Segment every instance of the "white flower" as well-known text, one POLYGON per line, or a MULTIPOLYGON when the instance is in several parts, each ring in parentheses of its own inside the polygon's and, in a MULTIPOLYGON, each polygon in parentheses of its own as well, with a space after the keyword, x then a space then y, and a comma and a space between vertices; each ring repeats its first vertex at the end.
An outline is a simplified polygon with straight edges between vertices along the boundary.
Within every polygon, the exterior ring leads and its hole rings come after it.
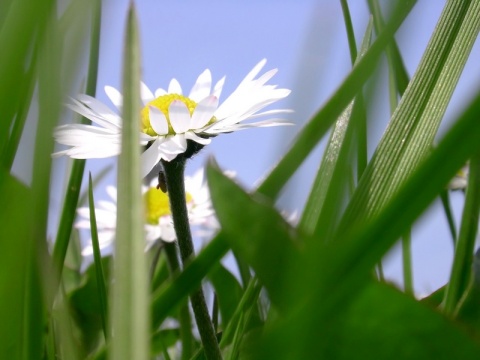
MULTIPOLYGON (((154 180, 149 186, 142 186, 142 191, 145 202, 145 230, 146 250, 147 250, 159 239, 168 242, 176 241, 176 237, 170 210, 168 195, 164 193, 156 187, 158 181, 154 180)), ((214 223, 210 219, 215 216, 211 202, 210 195, 204 178, 203 169, 196 172, 193 177, 185 177, 185 186, 187 199, 187 205, 189 220, 191 225, 199 225, 204 229, 214 223)), ((106 190, 112 201, 99 201, 98 206, 95 210, 100 249, 103 249, 111 245, 114 241, 116 232, 117 194, 116 188, 112 186, 108 186, 106 190)), ((78 228, 90 229, 90 216, 88 207, 78 208, 78 213, 81 218, 75 225, 78 228)), ((90 240, 87 246, 83 247, 82 254, 85 256, 93 254, 93 248, 90 240)))
MULTIPOLYGON (((223 103, 219 104, 219 99, 226 77, 221 79, 212 87, 212 77, 208 68, 199 76, 188 96, 184 96, 180 85, 176 79, 172 79, 167 90, 157 89, 153 94, 145 84, 141 83, 141 95, 144 106, 141 112, 140 144, 145 145, 150 142, 149 148, 142 154, 142 175, 145 176, 161 160, 170 161, 187 151, 188 139, 199 145, 198 149, 210 143, 212 137, 216 135, 253 127, 264 127, 290 124, 276 118, 250 123, 241 123, 246 120, 290 112, 290 110, 280 109, 258 112, 263 108, 289 95, 290 89, 277 89, 275 85, 265 85, 275 75, 277 69, 270 70, 256 78, 266 62, 265 58, 252 69, 234 91, 223 103)), ((99 158, 119 155, 120 149, 122 118, 96 99, 86 95, 81 95, 68 106, 76 112, 90 119, 99 126, 77 124, 60 126, 55 129, 54 136, 57 142, 72 147, 54 154, 54 156, 67 155, 73 158, 99 158)), ((114 88, 107 86, 105 92, 115 106, 121 110, 123 99, 122 95, 114 88)))
POLYGON ((462 167, 456 174, 453 179, 449 182, 448 187, 448 189, 453 190, 457 190, 464 189, 467 187, 468 181, 469 168, 469 164, 468 163, 462 167))

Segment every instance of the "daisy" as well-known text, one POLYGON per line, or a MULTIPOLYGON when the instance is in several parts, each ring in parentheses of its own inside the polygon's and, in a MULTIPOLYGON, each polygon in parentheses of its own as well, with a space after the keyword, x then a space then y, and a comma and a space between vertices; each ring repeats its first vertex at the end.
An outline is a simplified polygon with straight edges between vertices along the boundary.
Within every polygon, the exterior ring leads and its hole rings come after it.
POLYGON ((454 177, 449 183, 447 187, 451 190, 463 190, 467 187, 468 181, 469 168, 469 164, 468 163, 465 165, 458 171, 454 177))
MULTIPOLYGON (((145 232, 146 250, 148 250, 154 243, 160 239, 167 242, 172 242, 176 240, 175 231, 171 214, 168 195, 157 188, 157 181, 153 180, 150 186, 142 186, 142 191, 145 203, 145 232)), ((186 177, 185 182, 187 206, 190 224, 199 226, 205 229, 215 222, 210 219, 214 217, 214 213, 204 175, 203 170, 199 170, 191 177, 186 177)), ((100 249, 104 249, 113 244, 116 232, 117 194, 116 188, 109 185, 106 189, 107 193, 111 199, 108 201, 103 200, 98 202, 98 206, 95 210, 100 249)), ((88 207, 83 207, 76 210, 81 218, 75 225, 77 228, 90 229, 90 216, 88 207)), ((82 255, 87 256, 93 254, 93 247, 90 240, 87 245, 82 249, 82 255)))
MULTIPOLYGON (((263 58, 248 74, 228 98, 220 104, 219 100, 226 77, 221 78, 212 88, 212 77, 209 69, 205 70, 197 79, 188 96, 183 95, 182 88, 176 79, 172 79, 167 90, 159 88, 153 94, 145 84, 141 83, 141 95, 144 106, 140 115, 140 145, 150 145, 142 155, 142 175, 146 176, 160 160, 171 161, 184 152, 188 158, 210 142, 212 137, 225 133, 253 127, 264 127, 291 124, 276 118, 250 123, 242 122, 267 116, 275 116, 292 110, 280 109, 259 112, 265 107, 289 95, 290 90, 266 84, 276 73, 277 69, 270 70, 257 77, 267 60, 263 58)), ((67 155, 73 158, 100 158, 114 156, 120 154, 120 145, 122 120, 120 116, 98 100, 87 95, 80 95, 68 105, 74 111, 91 120, 99 126, 73 124, 60 126, 55 129, 54 136, 57 142, 71 147, 53 154, 54 156, 67 155)), ((121 111, 123 98, 119 91, 107 85, 105 92, 114 105, 121 111)))

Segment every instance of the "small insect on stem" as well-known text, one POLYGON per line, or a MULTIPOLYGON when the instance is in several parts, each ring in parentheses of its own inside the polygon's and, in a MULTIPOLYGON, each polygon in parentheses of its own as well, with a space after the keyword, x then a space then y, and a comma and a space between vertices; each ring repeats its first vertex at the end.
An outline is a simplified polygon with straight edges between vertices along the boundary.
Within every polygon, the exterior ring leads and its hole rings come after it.
POLYGON ((163 171, 160 171, 158 175, 158 183, 156 187, 157 189, 161 189, 163 193, 166 193, 167 191, 167 187, 165 175, 163 171))

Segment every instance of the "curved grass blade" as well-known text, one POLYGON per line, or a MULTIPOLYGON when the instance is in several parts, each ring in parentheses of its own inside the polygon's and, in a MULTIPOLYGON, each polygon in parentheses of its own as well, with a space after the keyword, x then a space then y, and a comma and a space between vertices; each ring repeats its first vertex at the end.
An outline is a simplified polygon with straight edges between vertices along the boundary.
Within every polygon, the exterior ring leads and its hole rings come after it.
POLYGON ((257 191, 273 199, 280 191, 289 179, 320 140, 352 99, 357 95, 365 82, 374 70, 376 63, 382 52, 392 38, 395 32, 408 14, 416 1, 410 0, 399 2, 391 21, 385 26, 384 30, 352 71, 343 82, 338 89, 326 103, 300 132, 296 138, 292 146, 259 187, 257 191))
POLYGON ((134 5, 130 4, 127 17, 126 33, 124 46, 123 87, 124 99, 122 117, 123 121, 122 130, 121 151, 118 162, 118 197, 113 289, 112 294, 112 304, 110 316, 112 327, 112 336, 110 358, 116 360, 147 359, 149 354, 148 331, 148 301, 147 270, 146 257, 144 251, 144 235, 143 208, 141 192, 140 165, 140 151, 138 125, 138 115, 140 111, 140 50, 137 18, 134 5))
MULTIPOLYGON (((56 273, 59 278, 62 271, 76 213, 85 165, 86 160, 82 159, 74 159, 67 188, 56 238, 53 253, 53 260, 56 273)), ((101 4, 100 0, 93 0, 92 13, 92 23, 89 60, 86 88, 86 95, 95 96, 96 91, 98 67, 99 52, 101 17, 101 4)), ((81 123, 86 124, 92 123, 88 119, 82 118, 81 123)))
POLYGON ((430 150, 439 125, 478 32, 480 25, 478 14, 480 10, 480 2, 462 2, 448 1, 430 43, 414 76, 392 118, 390 123, 361 180, 346 211, 339 228, 351 227, 354 222, 361 222, 379 212, 430 150))

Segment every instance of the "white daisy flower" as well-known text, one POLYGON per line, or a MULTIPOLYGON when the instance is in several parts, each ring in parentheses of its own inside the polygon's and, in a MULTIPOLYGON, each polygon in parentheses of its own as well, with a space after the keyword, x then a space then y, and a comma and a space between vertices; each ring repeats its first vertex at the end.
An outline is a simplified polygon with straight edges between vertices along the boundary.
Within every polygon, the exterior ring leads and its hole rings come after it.
MULTIPOLYGON (((160 160, 171 161, 184 152, 187 157, 198 151, 216 135, 253 127, 264 127, 291 124, 276 118, 250 123, 241 123, 246 120, 275 116, 292 110, 280 109, 259 112, 263 108, 289 95, 290 89, 277 89, 275 85, 265 85, 276 73, 277 69, 270 70, 256 78, 267 61, 263 58, 247 75, 234 91, 223 103, 219 104, 219 100, 225 80, 225 76, 212 87, 212 77, 208 68, 199 76, 188 96, 184 96, 180 85, 176 79, 172 79, 167 90, 159 89, 152 93, 145 84, 141 83, 141 95, 144 106, 140 115, 140 144, 150 146, 142 155, 142 175, 146 176, 160 160)), ((54 154, 54 156, 67 155, 73 158, 100 158, 118 155, 120 151, 121 129, 122 120, 120 116, 98 100, 86 95, 81 95, 68 106, 76 112, 91 120, 99 126, 77 124, 60 126, 55 129, 54 136, 57 142, 72 147, 54 154)), ((121 110, 123 98, 119 91, 107 85, 105 92, 115 106, 121 110)))
MULTIPOLYGON (((146 250, 148 250, 156 241, 160 239, 167 242, 172 242, 176 240, 175 231, 171 214, 168 195, 157 188, 157 181, 153 180, 150 186, 142 186, 142 191, 145 202, 145 230, 146 250)), ((211 218, 215 216, 206 182, 203 174, 203 170, 199 170, 192 177, 186 176, 185 181, 186 197, 189 220, 191 225, 199 225, 204 229, 212 224, 211 218)), ((104 249, 113 244, 116 232, 117 196, 117 192, 116 188, 112 186, 108 186, 106 190, 112 201, 99 201, 98 206, 95 210, 100 249, 104 249)), ((78 228, 90 229, 90 216, 88 207, 82 207, 77 210, 81 219, 74 225, 78 228)), ((82 255, 87 256, 93 254, 93 247, 90 239, 87 246, 83 248, 82 255)))
POLYGON ((462 167, 456 174, 453 179, 449 182, 448 187, 448 189, 453 190, 459 190, 464 189, 467 187, 468 181, 469 169, 469 165, 468 163, 462 167))

